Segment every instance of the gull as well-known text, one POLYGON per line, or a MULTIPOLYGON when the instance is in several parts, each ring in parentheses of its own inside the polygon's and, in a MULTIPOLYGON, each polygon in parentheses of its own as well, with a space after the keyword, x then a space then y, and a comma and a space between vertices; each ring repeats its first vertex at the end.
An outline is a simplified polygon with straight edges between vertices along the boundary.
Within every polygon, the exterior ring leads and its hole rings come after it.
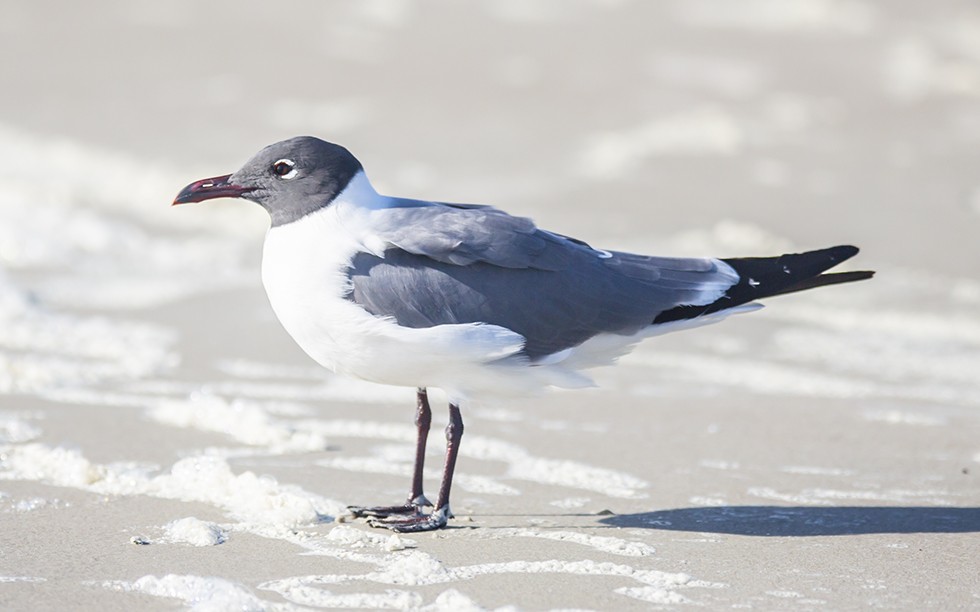
POLYGON ((367 517, 371 525, 405 533, 443 528, 451 517, 450 491, 463 428, 460 406, 476 397, 525 396, 549 387, 578 388, 595 385, 586 371, 613 362, 648 337, 716 322, 730 315, 760 308, 757 299, 872 277, 869 271, 823 273, 859 252, 856 247, 843 245, 804 253, 755 258, 686 258, 649 256, 595 248, 580 240, 538 228, 532 221, 489 206, 426 201, 381 195, 372 187, 360 162, 344 147, 305 135, 266 146, 233 174, 195 181, 178 193, 174 205, 225 197, 242 198, 258 204, 269 213, 272 223, 264 241, 262 280, 272 307, 284 328, 312 359, 335 373, 378 383, 416 388, 417 441, 411 490, 405 504, 371 507, 351 506, 354 516, 367 517), (434 505, 423 494, 422 470, 431 417, 427 388, 444 389, 449 399, 446 454, 441 485, 434 505))

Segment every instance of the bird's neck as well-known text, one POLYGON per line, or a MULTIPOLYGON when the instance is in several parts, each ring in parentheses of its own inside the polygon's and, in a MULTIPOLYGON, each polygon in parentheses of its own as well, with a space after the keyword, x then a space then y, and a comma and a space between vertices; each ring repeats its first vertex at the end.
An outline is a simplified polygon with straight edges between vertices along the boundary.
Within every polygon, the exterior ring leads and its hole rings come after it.
POLYGON ((372 210, 391 207, 392 198, 378 194, 368 179, 364 171, 360 170, 354 176, 347 185, 335 198, 333 204, 337 204, 372 210))

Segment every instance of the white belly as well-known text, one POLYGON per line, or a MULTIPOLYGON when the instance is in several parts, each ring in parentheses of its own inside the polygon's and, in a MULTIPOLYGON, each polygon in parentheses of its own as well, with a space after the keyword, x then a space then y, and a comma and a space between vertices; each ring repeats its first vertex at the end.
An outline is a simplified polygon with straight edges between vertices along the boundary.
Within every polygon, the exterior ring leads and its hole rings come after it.
MULTIPOLYGON (((523 338, 510 330, 490 325, 445 325, 422 329, 403 328, 389 319, 373 316, 346 297, 349 290, 347 268, 352 256, 357 252, 365 250, 364 243, 377 243, 377 238, 358 231, 357 217, 346 217, 342 208, 331 206, 292 223, 272 228, 266 237, 262 268, 262 279, 273 309, 284 327, 304 351, 320 364, 335 372, 381 383, 404 386, 432 386, 467 394, 464 390, 482 386, 498 376, 488 370, 488 364, 516 354, 522 348, 523 338)), ((499 364, 489 370, 514 370, 499 364)))

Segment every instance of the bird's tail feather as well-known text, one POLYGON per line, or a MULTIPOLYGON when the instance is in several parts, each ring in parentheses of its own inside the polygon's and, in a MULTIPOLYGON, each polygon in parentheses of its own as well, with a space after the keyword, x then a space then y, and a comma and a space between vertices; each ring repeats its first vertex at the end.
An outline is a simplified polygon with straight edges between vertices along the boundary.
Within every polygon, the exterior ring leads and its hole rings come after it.
POLYGON ((739 274, 739 281, 727 290, 721 298, 707 305, 683 305, 662 312, 654 320, 655 324, 697 317, 739 306, 759 299, 796 292, 818 287, 867 279, 875 274, 871 271, 860 271, 823 274, 829 269, 857 254, 858 247, 843 245, 820 250, 796 254, 786 254, 776 257, 723 259, 739 274))
POLYGON ((875 271, 852 271, 850 272, 843 272, 822 274, 802 281, 783 290, 772 294, 769 296, 783 295, 814 288, 857 281, 873 278, 875 271))

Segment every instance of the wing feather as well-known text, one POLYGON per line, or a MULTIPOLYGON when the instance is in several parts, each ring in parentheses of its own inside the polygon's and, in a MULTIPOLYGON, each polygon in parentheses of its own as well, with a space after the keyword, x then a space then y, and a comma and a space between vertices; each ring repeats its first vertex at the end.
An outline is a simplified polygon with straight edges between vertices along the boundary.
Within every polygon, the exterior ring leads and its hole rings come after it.
POLYGON ((419 329, 443 324, 488 323, 511 329, 525 337, 524 353, 535 359, 573 347, 600 333, 631 334, 651 324, 658 314, 683 304, 709 305, 739 280, 735 271, 721 260, 653 257, 594 250, 585 243, 538 229, 529 219, 514 217, 494 208, 431 205, 386 209, 384 222, 377 225, 378 236, 390 246, 382 255, 358 253, 350 263, 350 299, 376 316, 391 317, 400 325, 419 329))

